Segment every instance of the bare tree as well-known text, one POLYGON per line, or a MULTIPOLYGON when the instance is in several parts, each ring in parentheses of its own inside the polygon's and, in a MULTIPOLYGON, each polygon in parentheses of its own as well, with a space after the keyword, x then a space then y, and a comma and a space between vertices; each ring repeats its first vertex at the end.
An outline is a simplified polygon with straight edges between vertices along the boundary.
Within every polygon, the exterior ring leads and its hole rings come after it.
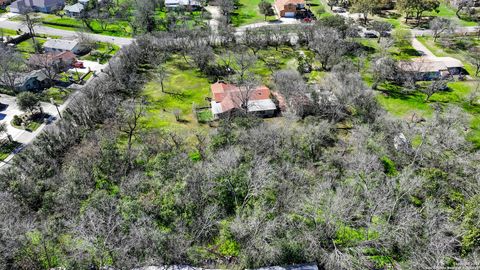
POLYGON ((38 69, 47 77, 50 87, 58 77, 60 73, 64 71, 68 67, 68 63, 64 62, 63 59, 56 59, 52 53, 48 53, 44 54, 38 54, 34 55, 30 58, 28 63, 31 68, 36 70, 38 69))
POLYGON ((340 36, 338 32, 331 28, 321 27, 314 32, 313 39, 309 43, 310 48, 316 53, 316 58, 321 62, 322 69, 326 70, 330 69, 333 64, 344 54, 346 49, 345 42, 340 36))
POLYGON ((24 25, 28 29, 30 37, 31 37, 34 47, 36 53, 39 53, 41 48, 40 48, 39 44, 37 44, 35 35, 35 27, 41 23, 41 19, 36 14, 32 12, 32 10, 27 9, 27 10, 23 12, 21 16, 23 26, 24 25))
POLYGON ((435 17, 430 23, 430 28, 432 31, 434 39, 435 42, 439 36, 444 33, 452 33, 454 32, 457 25, 451 20, 447 18, 439 17, 435 17))
POLYGON ((127 136, 127 144, 128 152, 130 152, 132 147, 133 141, 134 138, 139 131, 140 125, 140 119, 144 116, 145 110, 145 106, 144 102, 133 99, 129 99, 123 103, 120 110, 119 127, 120 131, 127 136))
POLYGON ((22 72, 25 66, 24 61, 21 55, 13 50, 6 47, 0 45, 0 83, 8 88, 14 92, 17 79, 23 76, 22 72))
POLYGON ((425 102, 428 102, 432 95, 439 92, 444 91, 447 89, 447 82, 443 80, 436 80, 432 82, 428 85, 428 86, 420 88, 421 92, 422 92, 426 95, 425 102))

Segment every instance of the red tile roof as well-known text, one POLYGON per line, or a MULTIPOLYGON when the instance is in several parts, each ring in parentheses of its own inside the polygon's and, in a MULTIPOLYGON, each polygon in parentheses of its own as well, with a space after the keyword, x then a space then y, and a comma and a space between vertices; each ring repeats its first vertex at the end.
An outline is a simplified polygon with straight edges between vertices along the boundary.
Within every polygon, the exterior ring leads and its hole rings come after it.
MULTIPOLYGON (((225 112, 240 106, 242 101, 242 91, 245 95, 245 89, 242 89, 232 84, 227 84, 222 82, 218 82, 210 86, 212 91, 214 102, 220 103, 223 112, 225 112)), ((260 86, 253 90, 249 94, 249 101, 270 99, 270 90, 265 86, 260 86)))
POLYGON ((276 0, 274 3, 279 13, 280 12, 283 10, 284 10, 285 6, 291 4, 295 5, 300 4, 305 4, 305 0, 276 0))

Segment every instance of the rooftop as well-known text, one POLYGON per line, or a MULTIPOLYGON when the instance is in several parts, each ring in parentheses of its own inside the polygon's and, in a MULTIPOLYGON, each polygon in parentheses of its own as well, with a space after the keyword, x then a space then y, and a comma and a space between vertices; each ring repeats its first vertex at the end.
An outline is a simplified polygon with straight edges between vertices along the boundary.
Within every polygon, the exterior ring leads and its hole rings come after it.
POLYGON ((76 40, 53 39, 48 39, 44 44, 43 46, 46 48, 52 48, 66 51, 67 50, 71 51, 77 46, 79 42, 76 40))
POLYGON ((247 103, 248 111, 254 111, 275 110, 276 106, 270 98, 270 90, 265 86, 259 86, 253 89, 248 89, 231 84, 227 84, 222 82, 218 82, 211 85, 211 89, 213 97, 212 104, 212 110, 214 114, 217 114, 229 111, 235 108, 239 108, 245 102, 247 103))

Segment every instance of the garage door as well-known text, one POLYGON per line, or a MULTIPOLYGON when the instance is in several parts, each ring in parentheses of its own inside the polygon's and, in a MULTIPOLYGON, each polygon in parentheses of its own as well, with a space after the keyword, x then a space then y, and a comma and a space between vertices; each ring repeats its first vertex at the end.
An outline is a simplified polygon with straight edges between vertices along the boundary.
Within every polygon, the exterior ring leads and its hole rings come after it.
POLYGON ((285 17, 291 18, 295 17, 295 12, 285 12, 284 18, 285 17))

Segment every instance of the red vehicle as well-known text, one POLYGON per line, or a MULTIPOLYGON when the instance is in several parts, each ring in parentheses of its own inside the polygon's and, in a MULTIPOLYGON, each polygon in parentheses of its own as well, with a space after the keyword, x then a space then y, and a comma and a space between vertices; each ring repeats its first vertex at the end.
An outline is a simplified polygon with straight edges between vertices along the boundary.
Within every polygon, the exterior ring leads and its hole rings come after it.
POLYGON ((73 63, 73 67, 78 68, 83 68, 81 69, 85 68, 83 62, 77 61, 73 63))
POLYGON ((304 18, 303 21, 303 22, 308 23, 310 23, 314 20, 312 18, 306 17, 308 18, 304 18))

